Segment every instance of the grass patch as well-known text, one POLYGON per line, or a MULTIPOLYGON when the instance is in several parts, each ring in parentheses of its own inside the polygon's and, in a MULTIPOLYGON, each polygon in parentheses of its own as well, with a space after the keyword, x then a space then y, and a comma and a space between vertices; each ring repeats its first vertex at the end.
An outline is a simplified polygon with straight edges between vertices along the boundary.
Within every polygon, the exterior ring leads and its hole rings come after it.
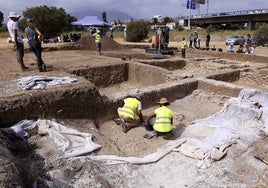
POLYGON ((0 32, 0 38, 6 38, 10 37, 8 32, 0 32))

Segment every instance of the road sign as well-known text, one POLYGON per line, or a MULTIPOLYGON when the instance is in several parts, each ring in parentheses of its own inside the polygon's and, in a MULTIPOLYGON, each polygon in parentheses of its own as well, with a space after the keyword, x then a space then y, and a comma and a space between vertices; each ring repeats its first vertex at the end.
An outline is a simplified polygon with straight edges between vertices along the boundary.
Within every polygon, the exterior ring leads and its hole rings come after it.
POLYGON ((195 11, 196 7, 196 2, 193 2, 193 0, 187 0, 187 9, 194 9, 195 11))

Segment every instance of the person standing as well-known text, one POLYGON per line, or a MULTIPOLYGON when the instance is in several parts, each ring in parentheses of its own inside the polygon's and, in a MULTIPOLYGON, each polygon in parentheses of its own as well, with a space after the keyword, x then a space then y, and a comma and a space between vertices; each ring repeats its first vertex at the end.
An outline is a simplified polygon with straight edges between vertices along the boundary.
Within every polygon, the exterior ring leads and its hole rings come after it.
POLYGON ((114 40, 113 39, 114 35, 113 33, 114 31, 112 27, 110 30, 110 39, 114 40))
POLYGON ((198 37, 198 34, 196 30, 193 35, 194 47, 195 48, 197 48, 197 44, 198 40, 197 42, 198 37))
POLYGON ((24 55, 24 47, 22 35, 20 34, 18 21, 21 16, 15 12, 10 12, 9 18, 11 19, 7 22, 7 26, 9 34, 12 39, 12 41, 14 45, 14 49, 16 50, 17 60, 22 70, 23 71, 28 70, 26 69, 30 69, 29 68, 25 66, 23 59, 24 55))
POLYGON ((144 122, 142 112, 142 105, 140 100, 138 99, 139 97, 135 95, 136 96, 129 96, 124 99, 124 103, 123 107, 119 107, 117 110, 119 116, 121 120, 121 122, 122 128, 124 133, 126 133, 132 128, 137 126, 143 122, 144 122))
POLYGON ((93 34, 93 35, 95 39, 95 43, 97 50, 98 54, 101 55, 101 49, 102 45, 101 47, 102 38, 100 32, 100 30, 97 30, 97 32, 93 34))
POLYGON ((252 52, 250 50, 252 41, 251 40, 251 36, 249 33, 247 36, 246 43, 245 48, 246 46, 246 53, 249 54, 252 52))
POLYGON ((206 36, 206 48, 209 48, 210 38, 210 33, 208 32, 206 36))
POLYGON ((26 20, 28 27, 25 28, 25 33, 28 39, 28 43, 31 49, 35 55, 37 59, 37 63, 39 71, 40 72, 46 72, 46 66, 43 61, 41 55, 42 50, 41 45, 41 40, 43 39, 43 35, 42 34, 38 28, 34 26, 33 21, 32 19, 28 19, 26 20))
POLYGON ((192 44, 193 45, 194 36, 193 33, 191 33, 189 39, 190 43, 189 41, 189 48, 193 48, 192 44))
POLYGON ((201 38, 199 36, 197 39, 197 48, 200 49, 201 47, 201 38))
POLYGON ((170 103, 168 102, 167 98, 161 98, 159 102, 157 103, 161 106, 158 108, 152 113, 148 116, 146 120, 146 124, 150 124, 153 125, 153 128, 155 132, 156 136, 163 136, 163 138, 170 138, 172 134, 173 126, 173 118, 174 114, 172 110, 171 109, 167 107, 170 103))
POLYGON ((185 39, 185 37, 182 38, 181 49, 181 57, 184 58, 185 58, 186 52, 187 43, 185 39))

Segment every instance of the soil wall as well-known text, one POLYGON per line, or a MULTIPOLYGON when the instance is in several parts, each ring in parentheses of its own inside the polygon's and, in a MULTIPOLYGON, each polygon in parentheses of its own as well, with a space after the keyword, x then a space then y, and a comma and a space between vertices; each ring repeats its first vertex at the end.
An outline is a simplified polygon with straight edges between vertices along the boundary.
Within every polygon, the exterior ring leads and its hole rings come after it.
POLYGON ((153 86, 158 84, 165 83, 166 81, 164 74, 168 72, 162 69, 163 68, 154 67, 139 63, 129 63, 129 68, 128 75, 129 73, 128 80, 129 82, 134 83, 138 85, 145 86, 153 86))
POLYGON ((235 70, 233 71, 218 72, 215 74, 211 74, 207 76, 208 79, 212 79, 220 81, 231 82, 233 82, 239 79, 240 75, 240 70, 235 70))
POLYGON ((97 115, 98 111, 97 112, 98 106, 103 106, 100 94, 97 88, 91 83, 86 81, 69 86, 65 86, 55 87, 48 89, 22 92, 18 94, 7 97, 9 98, 4 98, 0 99, 0 124, 6 126, 12 125, 24 119, 51 118, 69 119, 84 118, 94 119, 97 115))
POLYGON ((112 65, 107 66, 103 66, 87 68, 82 68, 70 70, 69 73, 77 75, 85 78, 93 83, 98 87, 107 87, 116 84, 121 83, 128 80, 128 66, 127 62, 122 64, 112 65))
POLYGON ((166 69, 171 70, 182 69, 185 65, 186 67, 186 61, 184 60, 177 59, 175 60, 159 60, 155 61, 150 60, 144 61, 139 61, 140 63, 149 64, 149 65, 161 67, 166 69))

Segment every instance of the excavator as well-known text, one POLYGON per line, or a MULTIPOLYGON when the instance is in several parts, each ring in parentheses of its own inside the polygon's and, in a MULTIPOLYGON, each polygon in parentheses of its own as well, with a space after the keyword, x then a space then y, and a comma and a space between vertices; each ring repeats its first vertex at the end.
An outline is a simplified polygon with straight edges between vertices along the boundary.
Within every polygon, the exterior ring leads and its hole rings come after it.
POLYGON ((156 25, 154 29, 155 29, 155 35, 152 36, 151 41, 151 46, 150 48, 146 48, 145 51, 147 53, 155 54, 170 55, 174 55, 178 50, 177 48, 171 47, 173 48, 168 47, 169 41, 169 27, 168 27, 164 25, 156 25))

